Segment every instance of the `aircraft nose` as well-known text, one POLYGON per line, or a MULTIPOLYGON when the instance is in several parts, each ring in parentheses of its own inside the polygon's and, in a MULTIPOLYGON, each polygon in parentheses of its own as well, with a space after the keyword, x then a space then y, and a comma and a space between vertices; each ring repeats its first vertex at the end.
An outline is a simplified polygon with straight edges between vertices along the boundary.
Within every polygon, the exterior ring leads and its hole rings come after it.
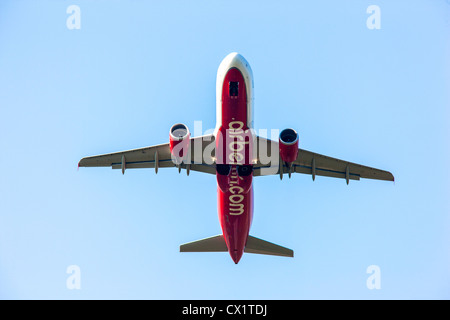
POLYGON ((242 58, 242 57, 239 53, 235 52, 232 52, 228 54, 225 59, 228 59, 232 61, 234 60, 238 60, 242 58))
POLYGON ((225 57, 224 61, 226 61, 227 66, 230 67, 237 67, 240 69, 244 68, 242 67, 249 68, 249 65, 246 59, 240 54, 236 52, 232 52, 225 57))
POLYGON ((232 64, 239 65, 244 65, 244 66, 248 67, 248 63, 244 57, 240 54, 236 52, 230 54, 232 57, 232 64))

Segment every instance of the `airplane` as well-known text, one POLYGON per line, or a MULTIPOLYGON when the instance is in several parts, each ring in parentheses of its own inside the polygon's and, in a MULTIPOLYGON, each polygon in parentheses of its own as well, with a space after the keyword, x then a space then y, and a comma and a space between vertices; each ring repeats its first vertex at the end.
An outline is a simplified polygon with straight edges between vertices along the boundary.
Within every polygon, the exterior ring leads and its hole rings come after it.
POLYGON ((314 182, 316 176, 323 176, 345 179, 347 184, 352 180, 357 180, 361 178, 394 181, 394 176, 389 172, 326 156, 299 148, 299 136, 296 130, 290 128, 282 130, 277 138, 269 139, 262 135, 257 135, 253 125, 254 85, 252 69, 246 59, 240 54, 234 52, 227 55, 219 65, 216 81, 216 126, 213 133, 192 137, 187 126, 181 123, 174 124, 169 131, 169 142, 159 145, 83 158, 79 162, 78 167, 110 167, 121 170, 123 175, 127 169, 144 168, 153 168, 157 174, 160 168, 178 168, 179 173, 183 168, 189 176, 190 170, 215 175, 217 180, 218 212, 222 234, 180 245, 180 252, 228 252, 235 264, 239 262, 244 252, 250 253, 289 257, 295 256, 293 250, 249 235, 253 216, 253 177, 279 175, 281 180, 286 173, 290 178, 292 173, 301 173, 311 175, 314 182))

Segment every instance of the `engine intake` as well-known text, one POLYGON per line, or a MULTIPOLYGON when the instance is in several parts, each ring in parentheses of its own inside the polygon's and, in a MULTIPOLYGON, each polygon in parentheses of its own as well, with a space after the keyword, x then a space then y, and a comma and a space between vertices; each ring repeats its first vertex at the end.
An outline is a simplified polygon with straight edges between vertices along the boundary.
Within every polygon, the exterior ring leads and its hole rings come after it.
POLYGON ((187 126, 181 123, 171 126, 169 133, 170 151, 172 155, 172 159, 176 164, 180 164, 184 160, 188 153, 190 141, 190 134, 189 130, 187 126))
POLYGON ((293 129, 288 128, 283 130, 280 134, 279 139, 279 150, 281 158, 284 162, 290 163, 294 162, 297 158, 298 154, 298 150, 299 138, 298 133, 293 129))

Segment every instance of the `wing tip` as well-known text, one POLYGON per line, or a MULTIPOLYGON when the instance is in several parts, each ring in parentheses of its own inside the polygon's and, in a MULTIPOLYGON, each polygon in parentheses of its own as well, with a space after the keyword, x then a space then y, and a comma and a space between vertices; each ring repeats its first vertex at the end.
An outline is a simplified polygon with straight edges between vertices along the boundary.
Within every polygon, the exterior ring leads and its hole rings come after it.
POLYGON ((84 162, 85 158, 82 158, 78 163, 77 165, 79 170, 80 167, 84 167, 83 160, 84 162))
POLYGON ((389 171, 387 172, 389 176, 389 180, 387 181, 391 181, 395 183, 395 179, 394 175, 390 172, 389 171))

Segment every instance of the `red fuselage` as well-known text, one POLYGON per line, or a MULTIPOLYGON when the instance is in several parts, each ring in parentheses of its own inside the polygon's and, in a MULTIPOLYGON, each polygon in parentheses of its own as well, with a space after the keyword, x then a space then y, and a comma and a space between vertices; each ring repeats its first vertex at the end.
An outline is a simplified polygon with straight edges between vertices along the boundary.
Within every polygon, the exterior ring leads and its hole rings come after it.
POLYGON ((216 174, 218 183, 218 211, 220 223, 229 252, 234 262, 238 263, 243 254, 248 237, 253 215, 252 159, 251 154, 252 146, 251 131, 248 125, 249 107, 246 89, 247 84, 241 71, 234 66, 227 71, 222 84, 221 122, 216 135, 216 161, 218 169, 216 174))

